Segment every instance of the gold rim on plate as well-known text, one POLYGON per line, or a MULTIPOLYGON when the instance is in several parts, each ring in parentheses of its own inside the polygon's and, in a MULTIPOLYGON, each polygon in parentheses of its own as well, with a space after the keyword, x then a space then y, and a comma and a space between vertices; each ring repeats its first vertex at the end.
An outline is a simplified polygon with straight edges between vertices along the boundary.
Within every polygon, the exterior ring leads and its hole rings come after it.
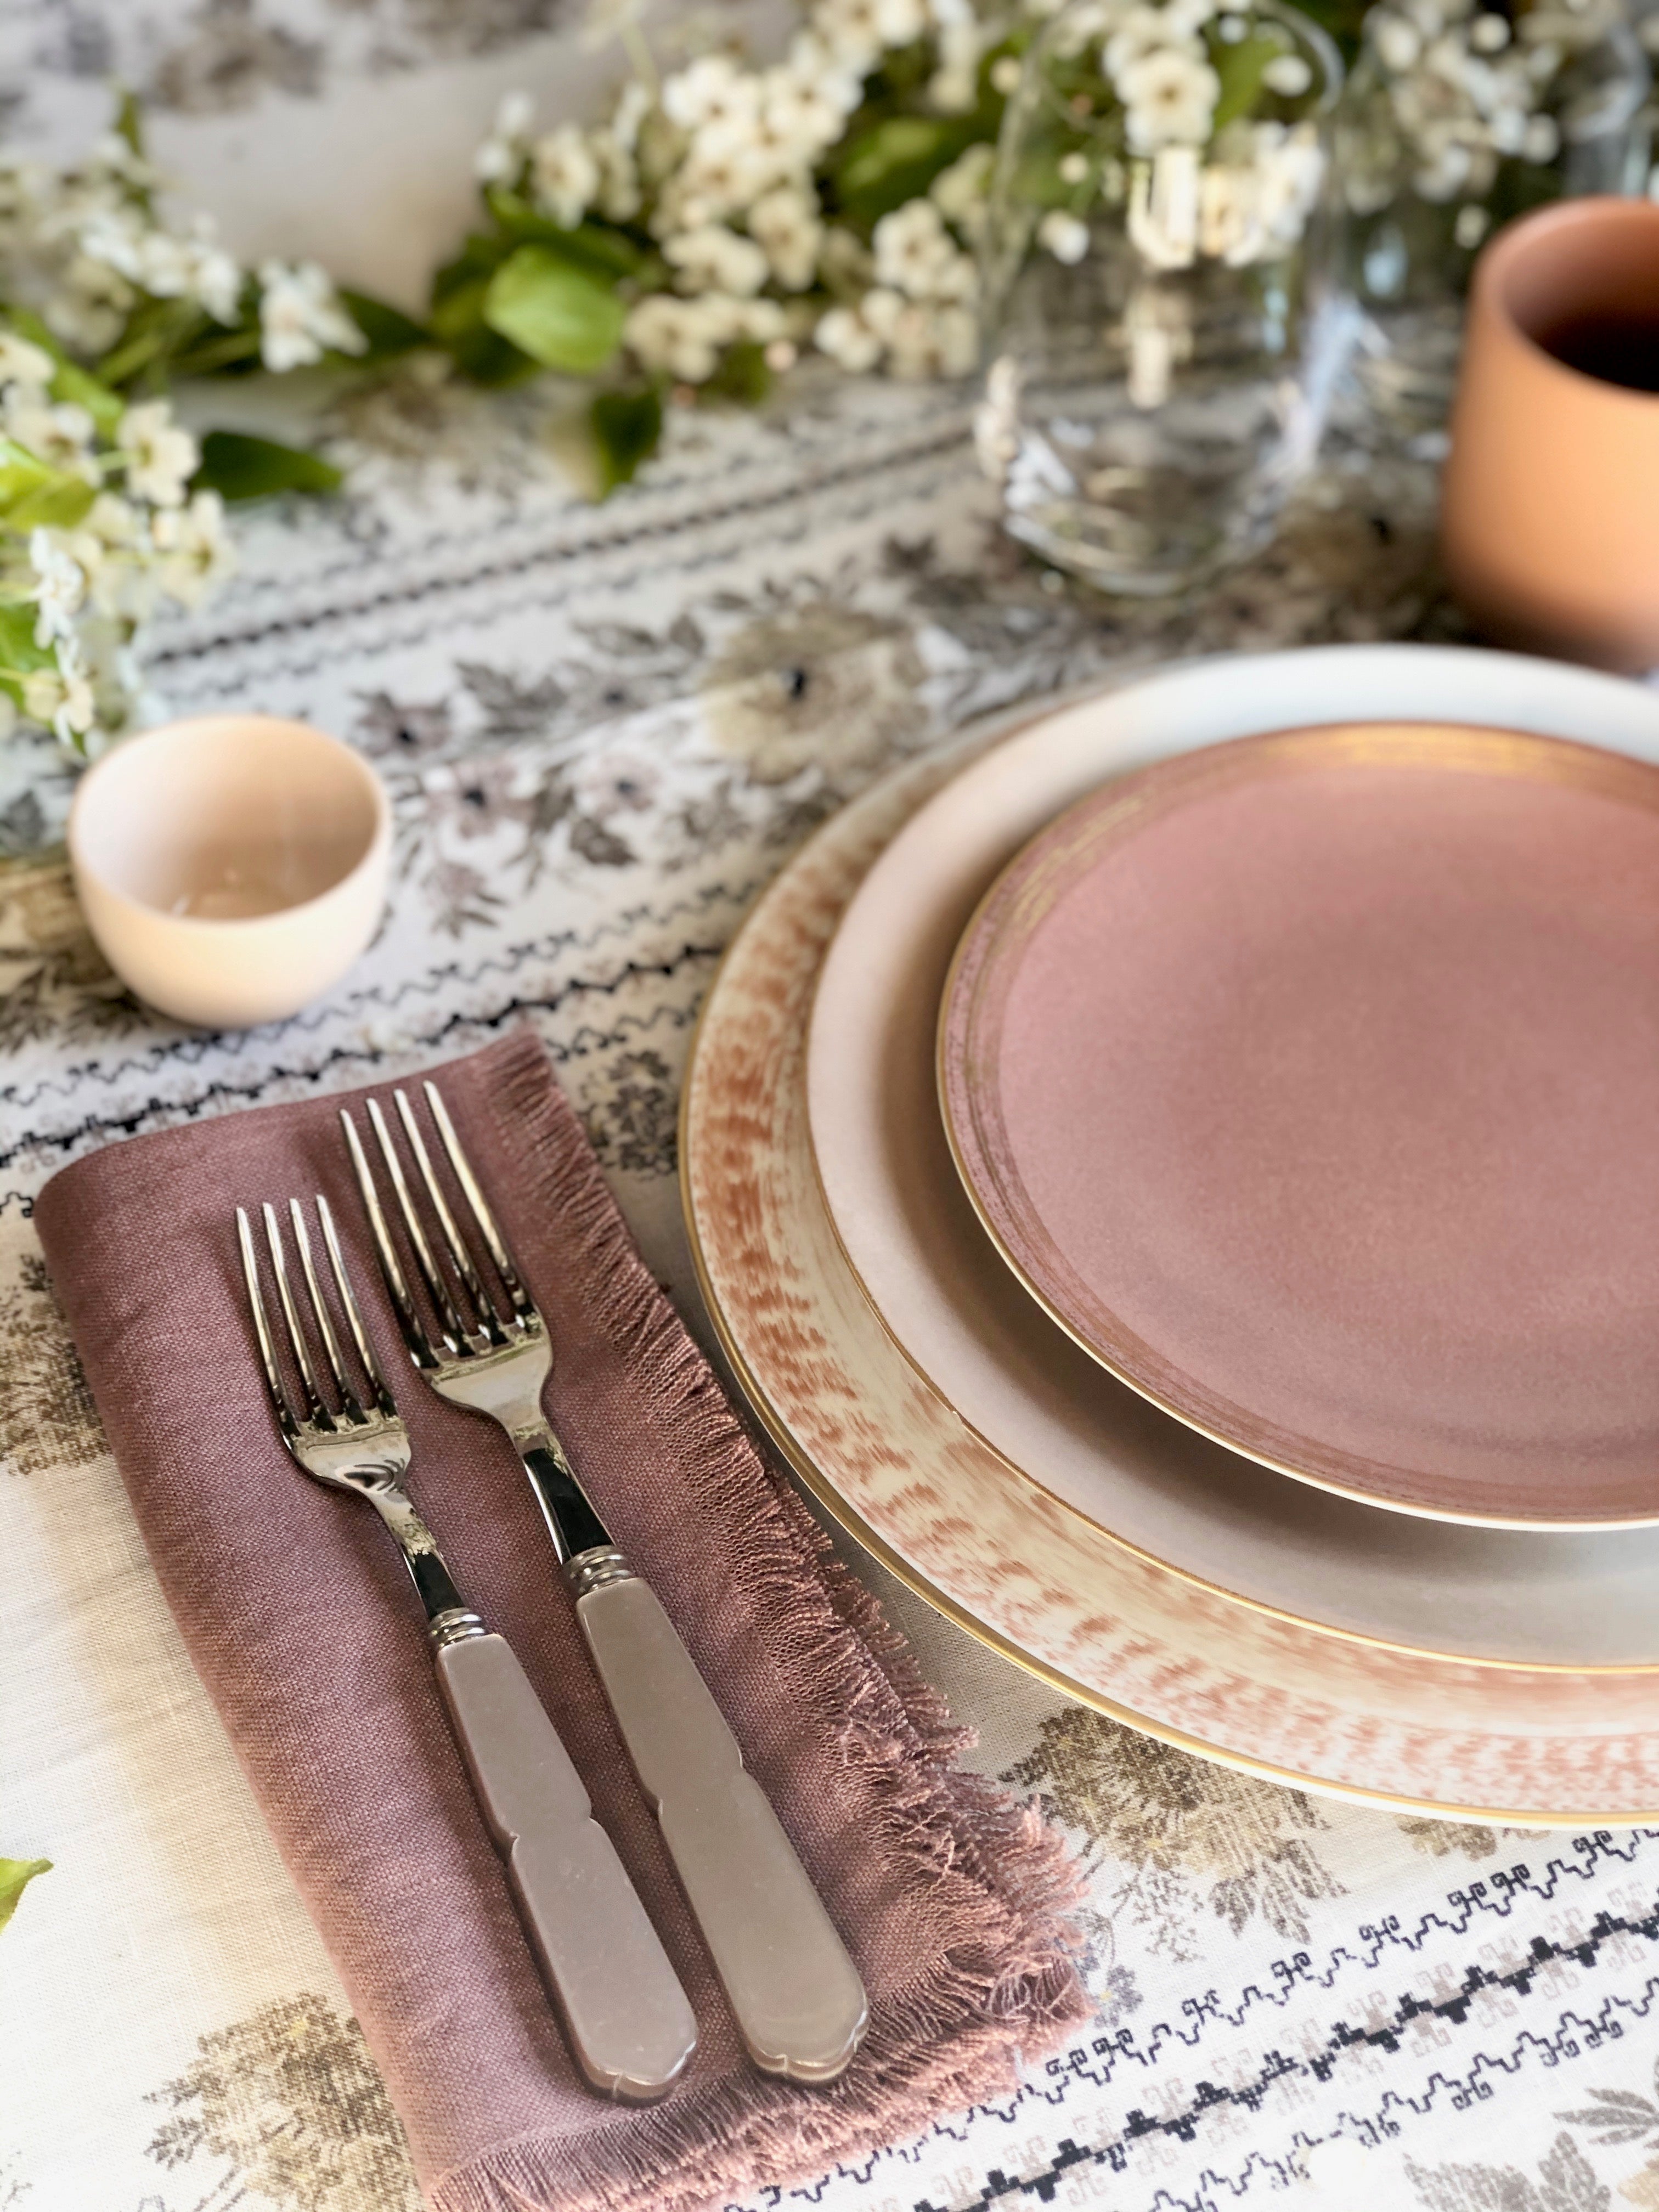
MULTIPOLYGON (((1525 1517, 1413 1502, 1364 1478, 1376 1463, 1307 1437, 1272 1443, 1284 1432, 1228 1401, 1225 1421, 1197 1408, 1213 1395, 1192 1376, 1187 1395, 1159 1385, 1148 1370, 1169 1364, 1081 1286, 1079 1302, 1094 1307, 1092 1328, 1063 1304, 1032 1261, 1032 1248, 1047 1248, 1050 1276, 1072 1274, 1012 1165, 994 1087, 982 1063, 991 1042, 978 1034, 990 1017, 987 1001, 1009 946, 1026 937, 1085 862, 1119 845, 1141 824, 1207 793, 1238 781, 1247 748, 1249 772, 1328 764, 1405 766, 1452 774, 1478 774, 1588 789, 1659 812, 1659 771, 1652 763, 1577 741, 1471 726, 1381 722, 1322 725, 1222 743, 1138 770, 1116 803, 1103 804, 1100 790, 1074 802, 1000 868, 975 903, 950 961, 935 1025, 934 1078, 945 1140, 963 1193, 1000 1258, 1043 1313, 1104 1370, 1188 1429, 1269 1470, 1357 1504, 1431 1522, 1540 1534, 1603 1534, 1659 1527, 1659 1506, 1612 1518, 1525 1517), (970 1128, 963 1128, 950 1078, 958 1072, 970 1128), (1002 928, 987 933, 993 909, 1012 899, 1002 928)), ((1566 1673, 1659 1671, 1659 1662, 1589 1669, 1563 1662, 1476 1661, 1470 1663, 1561 1667, 1566 1673)), ((1432 1656, 1425 1649, 1363 1636, 1358 1640, 1432 1656)), ((1291 1620, 1304 1618, 1268 1605, 1263 1609, 1291 1620)))

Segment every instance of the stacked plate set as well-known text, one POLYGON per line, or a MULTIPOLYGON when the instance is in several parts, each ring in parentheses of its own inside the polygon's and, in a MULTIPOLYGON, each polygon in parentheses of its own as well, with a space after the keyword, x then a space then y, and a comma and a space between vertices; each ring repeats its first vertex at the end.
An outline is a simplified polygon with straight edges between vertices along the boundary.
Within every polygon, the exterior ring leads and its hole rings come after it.
POLYGON ((1456 1817, 1571 1826, 1659 1820, 1659 695, 1567 666, 1450 648, 1342 647, 1184 665, 907 766, 835 818, 772 885, 731 950, 705 1007, 684 1097, 682 1157, 687 1213, 710 1315, 760 1418, 807 1486, 866 1547, 969 1631, 1073 1695, 1173 1743, 1303 1787, 1456 1817))

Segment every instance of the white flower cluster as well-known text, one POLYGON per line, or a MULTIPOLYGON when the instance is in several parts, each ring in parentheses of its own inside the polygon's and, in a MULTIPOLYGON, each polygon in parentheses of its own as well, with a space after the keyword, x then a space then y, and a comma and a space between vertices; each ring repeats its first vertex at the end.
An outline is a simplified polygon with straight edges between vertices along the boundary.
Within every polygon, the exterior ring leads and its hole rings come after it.
MULTIPOLYGON (((95 359, 117 343, 134 309, 145 299, 191 303, 227 331, 242 324, 249 299, 250 276, 217 240, 210 217, 198 212, 174 222, 166 211, 161 176, 119 132, 100 137, 85 162, 72 170, 55 170, 23 159, 0 162, 0 276, 7 299, 38 312, 54 336, 83 358, 95 359)), ((327 349, 361 353, 368 341, 341 306, 325 274, 313 263, 295 270, 268 262, 258 274, 261 355, 264 367, 276 371, 317 362, 327 349)))
MULTIPOLYGON (((815 335, 819 349, 854 374, 880 367, 900 378, 961 377, 974 368, 978 354, 977 277, 975 263, 950 229, 936 196, 913 200, 880 219, 873 230, 873 283, 854 304, 834 307, 819 320, 815 335)), ((952 200, 952 185, 944 191, 947 206, 952 200)))
MULTIPOLYGON (((1152 269, 1174 271, 1206 257, 1237 267, 1279 257, 1296 246, 1319 198, 1324 169, 1319 133, 1312 120, 1240 119, 1214 131, 1223 84, 1214 54, 1248 40, 1257 28, 1248 0, 1166 0, 1159 6, 1136 0, 1102 0, 1086 15, 1073 10, 1069 33, 1079 52, 1094 38, 1100 41, 1100 69, 1121 108, 1124 161, 1109 161, 1099 167, 1098 191, 1109 202, 1124 201, 1129 239, 1152 269)), ((1038 243, 1063 263, 1081 260, 1089 243, 1080 193, 1070 210, 1051 210, 1038 226, 1038 243)), ((1316 74, 1309 61, 1288 44, 1261 72, 1265 91, 1292 102, 1314 90, 1316 74)), ((1091 172, 1084 155, 1073 153, 1061 162, 1061 179, 1082 185, 1091 172)))
POLYGON ((1457 225, 1461 243, 1476 245, 1486 227, 1485 211, 1477 205, 1491 191, 1505 157, 1543 167, 1555 161, 1560 147, 1559 126, 1546 109, 1552 85, 1569 54, 1602 32, 1596 9, 1544 5, 1520 14, 1515 22, 1469 0, 1389 0, 1372 10, 1366 25, 1370 62, 1385 83, 1391 137, 1346 164, 1342 185, 1350 206, 1359 215, 1378 212, 1400 190, 1401 161, 1415 193, 1433 203, 1464 202, 1457 225))
POLYGON ((58 364, 47 351, 13 331, 0 331, 0 424, 8 438, 70 482, 84 484, 93 495, 73 525, 0 535, 0 603, 33 611, 31 665, 0 668, 0 736, 21 718, 82 750, 89 750, 127 721, 139 679, 132 643, 163 598, 193 606, 232 564, 221 501, 216 492, 187 490, 199 459, 196 441, 176 423, 162 399, 127 406, 103 440, 87 409, 51 396, 58 364))
POLYGON ((942 115, 974 107, 985 34, 968 0, 817 0, 782 61, 758 69, 723 51, 702 55, 665 77, 655 93, 630 82, 605 124, 590 130, 567 124, 538 137, 528 101, 510 94, 476 161, 483 182, 522 192, 539 213, 568 229, 588 216, 641 224, 656 240, 671 288, 649 291, 629 307, 623 342, 639 368, 691 386, 708 381, 733 343, 760 345, 772 367, 787 368, 809 343, 849 367, 884 367, 899 376, 963 374, 978 349, 971 240, 991 167, 991 149, 977 145, 924 197, 883 218, 870 252, 850 230, 824 220, 815 172, 862 101, 866 80, 888 52, 931 39, 938 60, 927 98, 942 115), (842 304, 823 309, 824 289, 842 304))

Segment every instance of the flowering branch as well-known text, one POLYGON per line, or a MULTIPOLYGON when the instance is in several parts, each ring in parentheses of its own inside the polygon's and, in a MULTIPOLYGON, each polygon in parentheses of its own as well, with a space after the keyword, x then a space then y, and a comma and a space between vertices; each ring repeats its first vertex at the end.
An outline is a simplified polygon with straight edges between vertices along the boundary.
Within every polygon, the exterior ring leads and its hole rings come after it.
MULTIPOLYGON (((376 301, 337 291, 319 265, 270 259, 246 270, 218 242, 210 217, 173 211, 159 173, 145 156, 137 103, 125 98, 114 125, 76 167, 55 171, 19 158, 0 163, 0 304, 21 331, 33 331, 59 362, 87 372, 111 395, 156 393, 179 378, 289 370, 326 362, 366 361, 427 342, 422 329, 376 301)), ((260 440, 208 441, 200 485, 233 499, 276 489, 315 489, 339 478, 318 459, 260 440)))
POLYGON ((130 404, 71 361, 41 322, 33 326, 44 342, 0 326, 0 736, 21 722, 50 732, 70 750, 87 754, 131 724, 141 679, 133 646, 142 626, 164 599, 192 606, 231 564, 219 491, 191 485, 201 462, 197 440, 175 423, 164 398, 130 404))

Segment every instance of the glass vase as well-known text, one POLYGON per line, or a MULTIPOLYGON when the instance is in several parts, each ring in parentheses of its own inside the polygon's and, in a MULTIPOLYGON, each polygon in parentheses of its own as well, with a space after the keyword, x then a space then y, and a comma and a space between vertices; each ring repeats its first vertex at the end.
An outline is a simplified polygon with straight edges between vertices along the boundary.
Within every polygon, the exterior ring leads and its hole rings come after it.
POLYGON ((989 366, 975 435, 981 464, 1000 485, 1005 528, 1047 559, 1112 592, 1147 595, 1179 591, 1264 542, 1317 442, 1335 349, 1322 343, 1328 229, 1320 218, 1326 124, 1340 85, 1340 60, 1322 29, 1278 0, 1169 0, 1160 8, 1068 0, 1034 41, 1004 119, 982 253, 989 366))
POLYGON ((1638 40, 1613 0, 1502 9, 1477 7, 1471 0, 1395 0, 1371 9, 1334 130, 1342 283, 1361 308, 1355 369, 1379 423, 1403 441, 1439 442, 1455 392, 1468 276, 1481 244, 1504 222, 1564 195, 1642 192, 1649 169, 1649 68, 1638 40))

